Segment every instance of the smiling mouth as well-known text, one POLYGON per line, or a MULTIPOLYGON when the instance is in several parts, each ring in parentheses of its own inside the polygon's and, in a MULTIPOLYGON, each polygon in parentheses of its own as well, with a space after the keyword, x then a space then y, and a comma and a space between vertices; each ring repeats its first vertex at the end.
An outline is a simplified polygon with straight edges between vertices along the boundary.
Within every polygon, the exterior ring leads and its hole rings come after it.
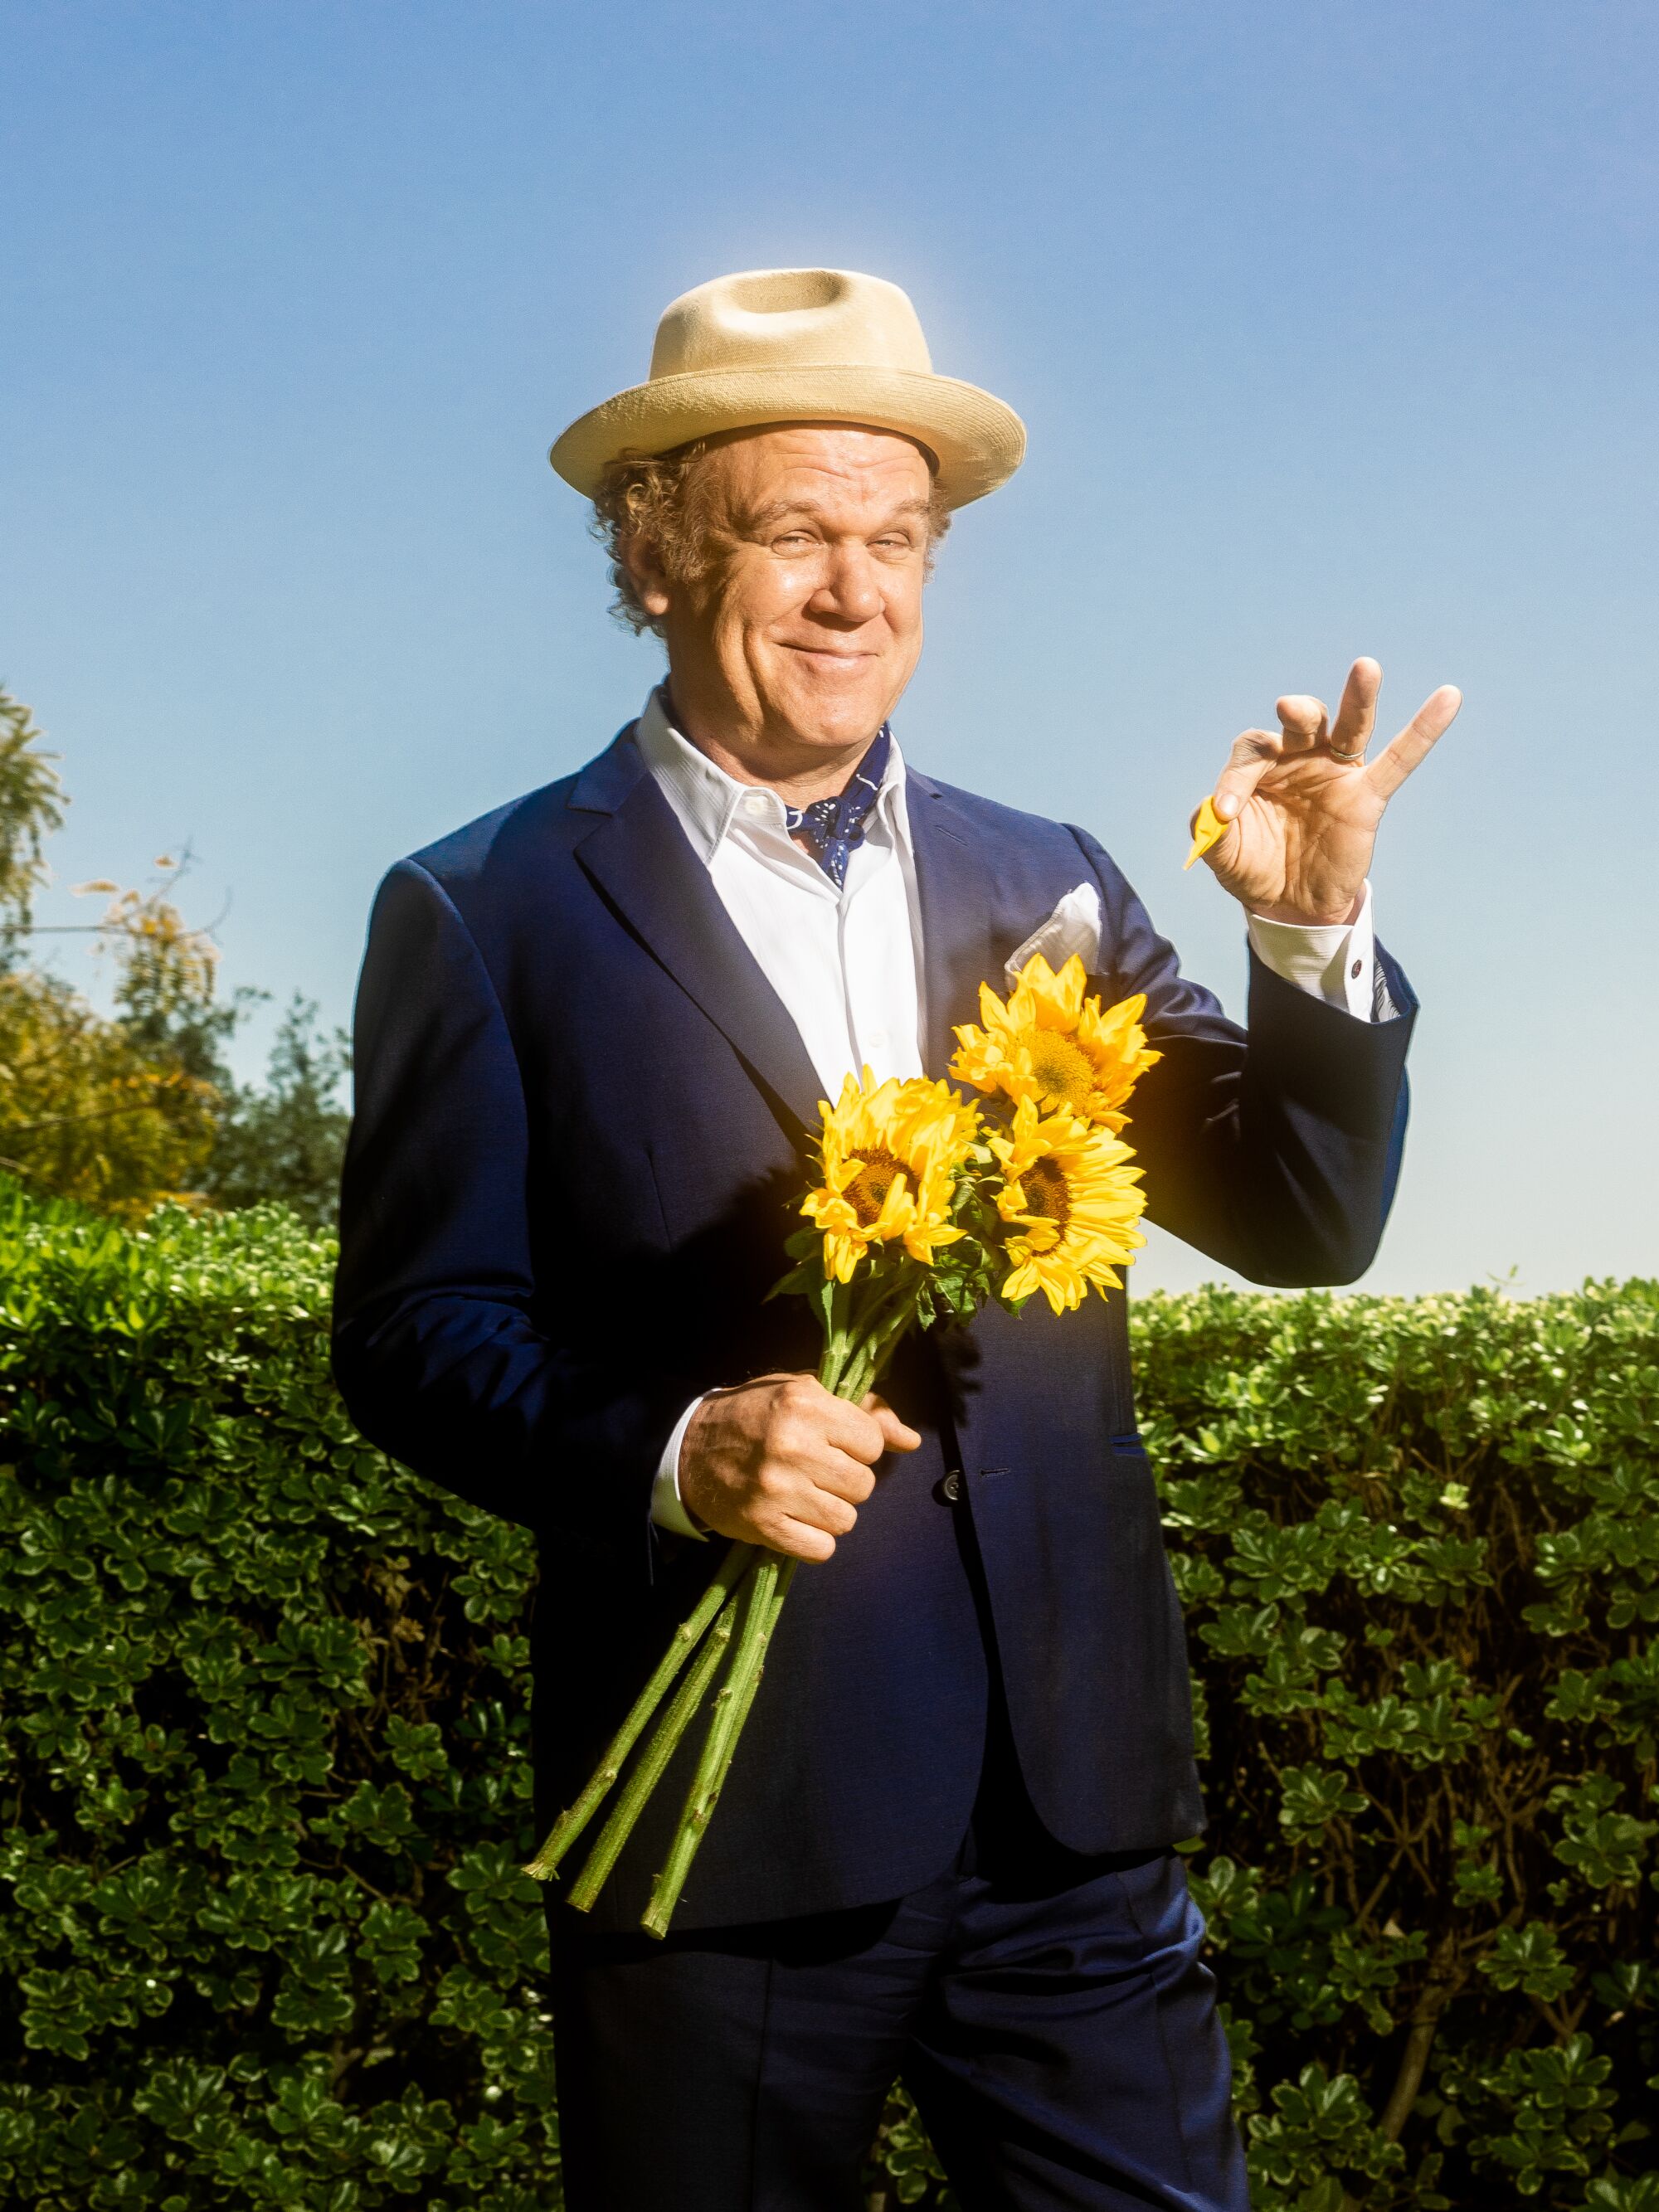
POLYGON ((850 652, 791 643, 784 648, 817 659, 851 664, 866 659, 878 657, 873 653, 861 651, 850 652))

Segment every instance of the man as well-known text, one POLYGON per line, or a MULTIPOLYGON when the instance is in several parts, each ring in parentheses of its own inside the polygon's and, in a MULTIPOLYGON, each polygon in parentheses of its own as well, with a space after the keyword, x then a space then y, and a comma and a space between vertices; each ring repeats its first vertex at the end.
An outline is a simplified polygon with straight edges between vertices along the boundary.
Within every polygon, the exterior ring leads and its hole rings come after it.
POLYGON ((909 301, 873 278, 814 270, 751 273, 700 287, 663 316, 648 380, 582 417, 553 447, 555 468, 599 506, 624 613, 666 642, 668 681, 597 760, 394 867, 376 903, 359 1001, 356 1117, 344 1183, 336 1363, 364 1431, 423 1474, 537 1531, 544 1567, 534 1623, 538 1817, 567 1804, 714 1564, 705 1536, 750 1538, 804 1560, 737 1761, 665 1943, 635 1929, 688 1776, 671 1771, 590 1921, 550 1902, 561 2103, 571 2212, 854 2212, 860 2163, 892 2078, 903 2074, 966 2208, 1242 2207, 1245 2185, 1199 1922, 1171 1845, 1201 1827, 1183 1648, 1151 1474, 1135 1434, 1121 1296, 1056 1320, 1040 1304, 907 1346, 880 1399, 848 1407, 817 1386, 813 1325, 799 1300, 769 1303, 818 1104, 851 1070, 944 1075, 955 1024, 1035 940, 1059 963, 1077 950, 1106 1001, 1141 992, 1159 1063, 1139 1084, 1132 1126, 1153 1218, 1227 1265, 1281 1285, 1352 1280, 1375 1251, 1399 1168, 1412 993, 1371 936, 1366 869, 1384 804, 1457 711, 1448 690, 1367 765, 1377 668, 1357 662, 1334 721, 1313 698, 1282 698, 1277 732, 1247 731, 1217 783, 1212 872, 1250 917, 1249 1030, 1190 981, 1093 838, 950 788, 908 766, 887 724, 920 654, 924 586, 948 513, 1006 480, 1024 448, 1018 419, 990 396, 933 374, 909 301))

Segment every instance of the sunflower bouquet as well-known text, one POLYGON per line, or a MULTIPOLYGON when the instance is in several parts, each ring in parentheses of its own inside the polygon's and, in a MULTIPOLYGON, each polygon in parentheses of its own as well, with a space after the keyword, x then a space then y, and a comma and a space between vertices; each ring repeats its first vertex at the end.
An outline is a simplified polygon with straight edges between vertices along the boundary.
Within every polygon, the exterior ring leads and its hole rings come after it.
MULTIPOLYGON (((824 1345, 817 1377, 826 1389, 856 1404, 872 1390, 906 1331, 965 1318, 994 1297, 1017 1310, 1040 1291, 1056 1314, 1078 1308, 1091 1287, 1104 1293, 1142 1244, 1140 1170, 1121 1134, 1135 1082, 1161 1056, 1146 1043, 1142 996, 1103 1009, 1075 956, 1055 974, 1040 953, 1026 962, 1006 1000, 981 985, 981 1024, 959 1026, 951 1076, 978 1098, 938 1080, 847 1079, 839 1101, 823 1104, 817 1178, 799 1206, 808 1224, 784 1248, 794 1264, 770 1294, 805 1296, 818 1315, 824 1345)), ((736 1540, 636 1700, 579 1798, 558 1820, 526 1871, 547 1880, 615 1790, 609 1814, 568 1898, 578 1909, 590 1910, 682 1740, 714 1690, 711 1715, 678 1824, 641 1925, 664 1936, 718 1801, 761 1680, 767 1652, 798 1562, 736 1540)))

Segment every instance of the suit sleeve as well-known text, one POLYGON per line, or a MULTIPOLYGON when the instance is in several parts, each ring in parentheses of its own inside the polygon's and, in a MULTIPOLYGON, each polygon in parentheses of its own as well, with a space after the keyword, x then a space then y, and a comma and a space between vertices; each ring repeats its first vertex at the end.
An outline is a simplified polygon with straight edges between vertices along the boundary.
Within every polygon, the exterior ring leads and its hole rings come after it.
POLYGON ((651 1480, 687 1393, 679 1376, 654 1377, 628 1359, 624 1331, 611 1359, 595 1354, 592 1332, 537 1279, 532 1262, 527 1106, 511 1036, 487 968, 461 916, 441 884, 416 862, 402 862, 384 883, 372 918, 355 1020, 356 1110, 343 1173, 333 1340, 334 1372, 352 1416, 364 1433, 399 1460, 477 1505, 537 1528, 634 1549, 646 1567, 651 1480))
POLYGON ((1182 975, 1173 947, 1156 932, 1141 902, 1100 845, 1084 830, 1073 830, 1099 885, 1111 969, 1101 985, 1114 999, 1144 992, 1147 1038, 1164 1056, 1139 1083, 1128 1134, 1144 1167, 1149 1218, 1227 1267, 1265 1285, 1301 1287, 1353 1282, 1374 1258, 1397 1184, 1407 1111, 1405 1060, 1418 1004, 1401 971, 1379 945, 1376 953, 1394 1018, 1366 1023, 1283 980, 1251 951, 1247 1029, 1227 1020, 1213 995, 1182 975))

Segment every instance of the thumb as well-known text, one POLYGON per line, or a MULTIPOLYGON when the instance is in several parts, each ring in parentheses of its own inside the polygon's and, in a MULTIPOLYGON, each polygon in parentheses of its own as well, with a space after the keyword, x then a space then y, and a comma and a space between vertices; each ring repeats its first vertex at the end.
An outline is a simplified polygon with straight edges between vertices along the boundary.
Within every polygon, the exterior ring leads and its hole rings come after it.
POLYGON ((922 1440, 919 1433, 904 1423, 882 1397, 872 1391, 862 1401, 861 1408, 877 1419, 887 1449, 908 1453, 919 1449, 922 1440))
POLYGON ((1216 781, 1211 800, 1217 817, 1231 825, 1235 821, 1264 776, 1282 760, 1283 736, 1261 730, 1250 730, 1241 734, 1231 748, 1227 766, 1216 781))

